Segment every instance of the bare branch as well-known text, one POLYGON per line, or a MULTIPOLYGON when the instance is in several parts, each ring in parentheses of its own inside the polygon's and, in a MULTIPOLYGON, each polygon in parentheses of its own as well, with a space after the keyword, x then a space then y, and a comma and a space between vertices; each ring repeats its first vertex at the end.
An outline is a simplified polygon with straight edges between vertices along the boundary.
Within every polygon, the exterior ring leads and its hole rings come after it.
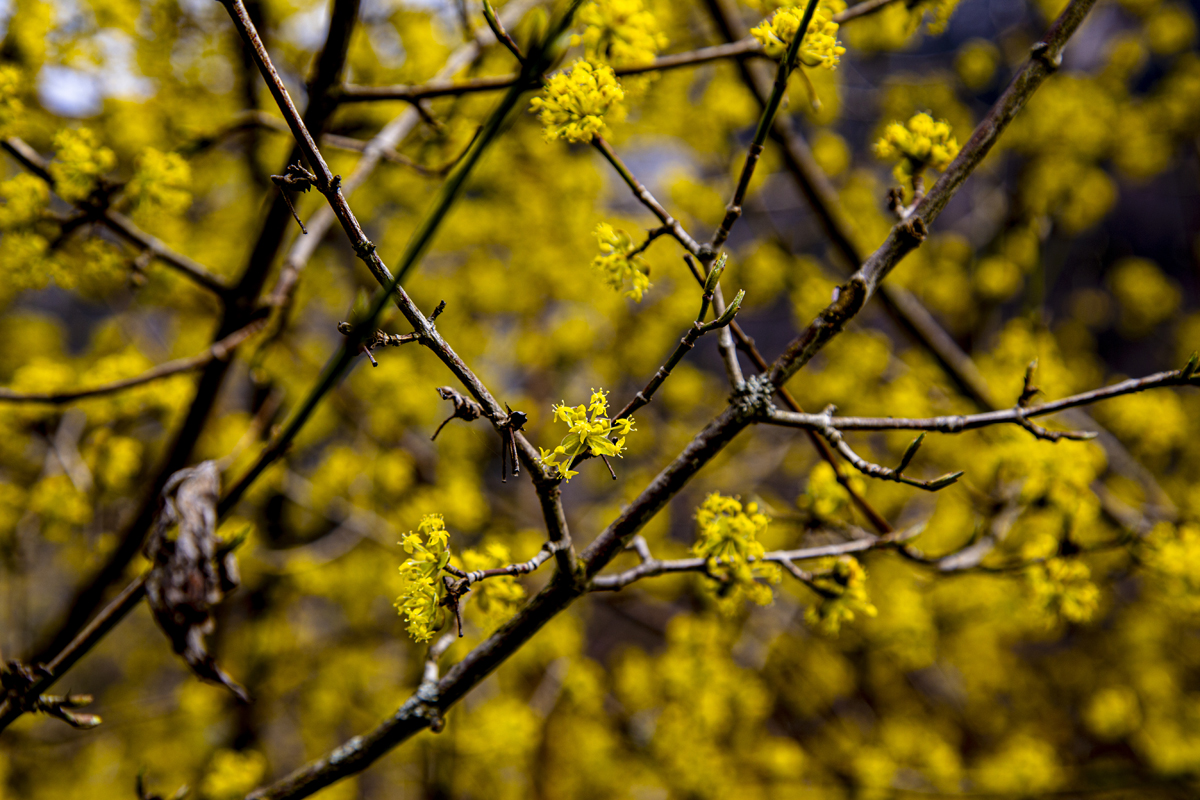
POLYGON ((691 254, 697 256, 701 255, 701 245, 691 237, 679 222, 669 214, 661 204, 631 172, 603 138, 597 135, 593 137, 592 144, 598 150, 620 175, 633 192, 636 198, 651 211, 670 232, 673 237, 691 254))
MULTIPOLYGON (((511 87, 519 76, 515 75, 483 77, 459 81, 443 78, 419 85, 379 86, 364 86, 349 84, 342 87, 337 96, 339 103, 399 100, 412 103, 427 99, 501 90, 511 87)), ((747 38, 738 42, 696 49, 692 51, 659 57, 643 65, 618 68, 614 70, 615 76, 622 77, 697 65, 733 57, 762 56, 761 47, 755 38, 747 38)))
POLYGON ((854 19, 872 14, 878 11, 897 0, 864 0, 866 1, 850 7, 832 17, 832 20, 840 25, 854 19))
POLYGON ((260 319, 216 342, 200 354, 164 363, 137 376, 116 381, 96 387, 58 393, 19 393, 6 388, 0 388, 0 403, 45 403, 57 405, 64 404, 87 398, 115 393, 149 383, 163 378, 197 369, 214 360, 226 360, 239 345, 259 331, 265 322, 260 319))
POLYGON ((8 697, 0 705, 0 730, 4 729, 26 711, 28 702, 38 697, 48 689, 135 607, 145 596, 146 576, 144 575, 131 583, 107 606, 65 647, 47 664, 35 668, 38 677, 19 698, 8 697))
MULTIPOLYGON (((89 219, 95 219, 125 239, 187 277, 200 286, 214 293, 224 301, 232 288, 222 279, 197 262, 169 248, 159 240, 141 230, 122 214, 84 198, 74 204, 89 219)), ((54 189, 55 183, 49 171, 49 165, 33 148, 17 137, 10 137, 0 142, 0 146, 29 171, 45 181, 54 189)))
MULTIPOLYGON (((970 415, 956 415, 925 418, 828 417, 828 426, 837 430, 916 430, 955 433, 1003 424, 1017 424, 1030 430, 1029 418, 1039 417, 1117 397, 1163 387, 1200 385, 1200 376, 1186 374, 1185 370, 1174 370, 1125 381, 1051 402, 1025 408, 1018 406, 1009 409, 970 415)), ((765 415, 765 421, 790 427, 818 430, 826 424, 824 415, 800 414, 775 410, 765 415)), ((1077 432, 1052 432, 1034 425, 1033 435, 1055 441, 1059 438, 1092 438, 1077 432)))
MULTIPOLYGON (((780 564, 794 576, 806 583, 813 578, 811 574, 798 569, 793 562, 898 547, 921 532, 923 525, 885 536, 874 536, 867 534, 860 538, 841 543, 791 550, 770 551, 764 554, 761 561, 780 564)), ((593 578, 588 587, 589 591, 618 591, 641 579, 666 574, 685 572, 707 572, 707 560, 699 557, 673 560, 659 560, 652 557, 647 547, 641 564, 625 571, 610 575, 601 575, 593 578)), ((748 558, 749 563, 756 563, 760 559, 748 558)))
POLYGON ((957 190, 992 148, 1000 135, 1037 88, 1059 65, 1063 48, 1096 0, 1072 0, 1045 35, 1032 49, 1032 56, 978 126, 958 155, 906 221, 894 225, 887 239, 841 288, 836 300, 820 313, 807 329, 794 339, 772 366, 768 374, 772 385, 782 386, 838 333, 849 319, 856 315, 875 292, 878 286, 905 255, 917 247, 926 237, 928 229, 957 190))

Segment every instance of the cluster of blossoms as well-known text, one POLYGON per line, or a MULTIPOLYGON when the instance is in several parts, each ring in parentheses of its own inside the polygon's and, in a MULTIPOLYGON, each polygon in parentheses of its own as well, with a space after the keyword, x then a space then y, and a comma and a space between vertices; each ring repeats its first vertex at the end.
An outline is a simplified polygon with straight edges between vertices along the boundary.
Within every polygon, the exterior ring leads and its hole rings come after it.
MULTIPOLYGON (((830 70, 835 69, 845 49, 837 40, 839 24, 832 20, 838 6, 845 8, 839 0, 823 0, 816 9, 801 43, 798 56, 801 63, 810 67, 823 67, 830 70)), ((804 8, 788 6, 778 9, 775 14, 752 29, 751 33, 762 45, 765 53, 771 58, 782 59, 793 41, 803 19, 804 8)))
POLYGON ((642 257, 634 252, 638 248, 629 234, 606 223, 599 223, 594 231, 601 253, 593 259, 591 267, 601 273, 609 286, 618 291, 625 289, 625 295, 638 302, 642 300, 644 293, 651 285, 648 278, 649 266, 642 257))
MULTIPOLYGON (((514 576, 500 575, 473 584, 471 595, 473 599, 469 608, 481 616, 485 628, 489 633, 511 616, 525 596, 524 589, 514 576)), ((491 569, 505 566, 511 562, 509 548, 501 542, 488 542, 481 551, 471 550, 463 551, 461 568, 468 572, 491 569)))
POLYGON ((548 142, 560 138, 573 143, 590 142, 593 137, 606 133, 605 116, 611 113, 614 119, 619 118, 624 92, 610 66, 595 65, 581 59, 568 68, 554 74, 546 81, 545 97, 535 97, 531 102, 531 110, 537 112, 544 127, 544 136, 548 142))
POLYGON ((410 532, 403 537, 401 544, 411 556, 400 568, 402 591, 395 604, 400 613, 406 617, 408 633, 418 642, 428 641, 441 626, 439 611, 445 588, 439 574, 449 562, 448 536, 442 515, 430 514, 423 517, 416 533, 410 532))
POLYGON ((1090 568, 1082 561, 1053 558, 1042 563, 1031 566, 1026 570, 1026 578, 1033 597, 1033 606, 1043 612, 1048 621, 1052 623, 1060 618, 1069 622, 1086 622, 1094 616, 1099 602, 1099 589, 1091 580, 1090 568))
POLYGON ((630 417, 613 421, 608 418, 607 392, 603 390, 593 390, 588 407, 580 405, 573 408, 562 404, 554 406, 554 419, 568 424, 570 431, 553 451, 541 450, 541 459, 543 463, 558 470, 564 480, 568 480, 579 473, 568 468, 574 458, 581 455, 604 456, 620 456, 625 449, 625 438, 633 429, 634 419, 630 417))
POLYGON ((887 125, 883 137, 873 145, 876 156, 884 160, 900 159, 893 172, 895 178, 903 184, 908 185, 928 167, 941 171, 946 169, 959 152, 959 146, 946 120, 934 120, 928 113, 917 113, 905 125, 895 121, 887 125))
POLYGON ((177 153, 166 153, 148 147, 138 158, 136 171, 127 188, 127 193, 140 209, 159 208, 171 215, 185 212, 191 203, 189 188, 191 183, 191 169, 187 161, 177 153))
POLYGON ((669 40, 659 29, 658 22, 652 13, 644 8, 642 0, 594 0, 581 8, 575 18, 585 26, 583 34, 571 37, 571 46, 583 45, 585 56, 589 61, 606 63, 618 68, 644 65, 653 61, 659 52, 667 46, 669 40))
POLYGON ((698 539, 691 549, 695 555, 706 559, 706 573, 718 583, 717 592, 721 611, 734 612, 740 605, 743 597, 761 605, 769 605, 773 599, 771 588, 756 579, 764 579, 777 584, 781 578, 778 565, 761 561, 765 551, 758 537, 765 532, 770 520, 753 502, 744 506, 736 497, 724 497, 715 491, 707 497, 696 513, 698 539))
POLYGON ((1147 549, 1143 557, 1147 566, 1159 574, 1159 579, 1155 583, 1156 589, 1191 614, 1200 609, 1200 526, 1189 524, 1177 526, 1164 522, 1155 526, 1146 539, 1147 549))
POLYGON ((55 181, 55 189, 65 200, 75 201, 85 199, 93 190, 96 180, 116 167, 116 157, 112 150, 101 146, 98 138, 94 132, 86 128, 74 129, 64 129, 57 134, 54 141, 56 156, 49 169, 55 181))
POLYGON ((8 136, 8 130, 14 119, 18 118, 24 110, 24 105, 18 95, 25 84, 19 69, 14 66, 6 65, 0 67, 0 136, 8 136))
POLYGON ((827 634, 834 635, 838 633, 842 624, 853 620, 857 612, 869 617, 875 617, 878 613, 876 607, 871 603, 866 590, 867 573, 859 561, 851 556, 843 556, 834 561, 831 572, 814 578, 810 586, 822 596, 821 604, 809 606, 806 612, 806 620, 809 624, 827 634))

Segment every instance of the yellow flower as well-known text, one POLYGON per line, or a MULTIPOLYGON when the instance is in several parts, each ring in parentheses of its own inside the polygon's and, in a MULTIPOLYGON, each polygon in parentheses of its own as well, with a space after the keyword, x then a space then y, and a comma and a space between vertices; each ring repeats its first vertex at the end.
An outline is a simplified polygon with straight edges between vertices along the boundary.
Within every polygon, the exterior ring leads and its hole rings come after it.
POLYGON ((531 111, 540 112, 540 120, 544 126, 544 135, 547 141, 561 138, 571 142, 590 142, 595 135, 606 133, 605 116, 611 113, 615 120, 621 116, 621 103, 624 93, 611 67, 604 65, 593 65, 587 61, 579 60, 570 67, 551 76, 547 82, 544 97, 535 97, 531 103, 531 111))
MULTIPOLYGON (((835 69, 840 57, 846 50, 837 41, 838 24, 831 18, 845 6, 838 0, 823 0, 815 10, 799 50, 799 59, 805 66, 814 67, 820 66, 831 70, 835 69)), ((750 32, 761 43, 766 54, 774 59, 783 59, 800 26, 804 11, 802 7, 782 7, 770 18, 763 21, 750 32)))
POLYGON ((591 267, 602 274, 605 280, 614 290, 621 291, 628 282, 630 288, 625 291, 626 296, 639 302, 650 285, 648 277, 649 266, 640 255, 630 255, 637 247, 630 236, 625 231, 617 229, 606 223, 599 223, 593 232, 598 240, 601 253, 594 258, 591 267))
POLYGON ((609 64, 615 67, 639 66, 652 62, 660 51, 668 45, 668 39, 659 29, 658 22, 652 13, 644 8, 642 0, 594 0, 580 9, 576 17, 585 27, 583 34, 572 37, 571 43, 574 47, 582 43, 586 57, 589 61, 609 64))
POLYGON ((588 407, 581 405, 572 408, 563 404, 554 406, 554 419, 568 424, 570 431, 553 451, 540 450, 543 463, 558 470, 564 480, 568 480, 579 473, 568 468, 575 456, 584 454, 620 457, 625 448, 625 437, 634 430, 632 417, 613 421, 608 418, 607 391, 594 389, 588 407))
POLYGON ((1030 566, 1026 572, 1027 582, 1032 592, 1035 605, 1046 617, 1049 622, 1059 618, 1072 622, 1086 622, 1094 616, 1099 602, 1099 588, 1091 581, 1090 570, 1083 561, 1052 558, 1041 564, 1030 566))
POLYGON ((950 124, 945 120, 935 121, 928 113, 917 113, 905 124, 895 122, 888 124, 883 137, 873 145, 876 156, 884 160, 900 159, 893 173, 897 180, 905 184, 910 184, 914 177, 920 175, 927 167, 942 171, 946 169, 959 152, 959 146, 951 131, 950 124))
POLYGON ((836 635, 844 622, 853 621, 857 612, 871 618, 878 614, 876 607, 871 603, 866 590, 867 573, 858 560, 850 556, 842 556, 835 561, 831 572, 813 579, 812 587, 821 594, 823 599, 818 605, 809 606, 806 612, 806 621, 826 634, 836 635))
POLYGON ((90 194, 97 180, 116 166, 116 158, 112 150, 101 146, 95 133, 86 128, 75 129, 64 129, 57 134, 54 141, 56 152, 55 160, 50 164, 50 171, 55 181, 55 190, 67 201, 81 200, 90 194))
POLYGON ((190 166, 179 154, 162 152, 153 148, 148 148, 139 156, 136 173, 128 186, 128 195, 141 207, 158 207, 171 214, 179 214, 186 211, 191 202, 191 196, 188 190, 191 180, 190 166))
MULTIPOLYGON (((493 631, 516 611, 525 596, 525 591, 515 577, 502 575, 488 578, 471 585, 471 601, 467 607, 469 615, 480 618, 486 632, 493 631)), ((509 548, 501 542, 491 541, 484 546, 482 551, 468 550, 462 554, 462 567, 466 572, 504 567, 511 563, 509 548)))
POLYGON ((708 575, 716 581, 716 592, 720 609, 728 614, 736 610, 744 597, 760 605, 769 605, 773 600, 772 590, 757 579, 778 583, 781 575, 777 564, 761 562, 765 550, 757 538, 765 531, 770 520, 753 502, 744 506, 737 498, 723 496, 715 492, 707 497, 696 513, 698 538, 692 549, 693 554, 706 559, 708 575))
POLYGON ((441 626, 439 610, 445 589, 440 573, 449 562, 448 537, 441 514, 430 514, 423 517, 417 533, 410 532, 403 537, 400 543, 411 556, 400 568, 402 590, 394 605, 407 621, 409 634, 418 642, 428 641, 441 626))

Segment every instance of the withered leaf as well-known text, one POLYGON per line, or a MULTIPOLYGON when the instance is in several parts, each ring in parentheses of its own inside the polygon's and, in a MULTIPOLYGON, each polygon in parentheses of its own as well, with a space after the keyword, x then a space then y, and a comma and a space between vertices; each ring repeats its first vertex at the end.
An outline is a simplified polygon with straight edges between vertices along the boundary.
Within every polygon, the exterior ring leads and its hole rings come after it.
POLYGON ((221 477, 216 462, 206 461, 195 467, 181 470, 172 475, 163 490, 161 508, 153 531, 145 547, 145 555, 154 563, 146 584, 148 602, 160 627, 171 641, 175 652, 181 654, 197 677, 224 685, 243 702, 251 701, 245 689, 220 669, 205 647, 205 636, 214 630, 214 622, 211 611, 237 584, 236 564, 232 551, 218 559, 218 544, 215 536, 221 477))

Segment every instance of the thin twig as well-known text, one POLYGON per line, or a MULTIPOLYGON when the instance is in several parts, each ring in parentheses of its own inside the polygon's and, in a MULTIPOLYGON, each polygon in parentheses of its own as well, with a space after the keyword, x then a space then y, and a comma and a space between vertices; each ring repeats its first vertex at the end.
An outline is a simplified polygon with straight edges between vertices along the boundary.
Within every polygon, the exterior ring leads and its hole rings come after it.
MULTIPOLYGON (((1195 374, 1187 375, 1185 370, 1172 370, 1122 382, 1039 405, 1026 407, 1015 406, 1008 409, 969 415, 954 415, 925 418, 909 418, 829 417, 827 423, 824 415, 804 414, 774 410, 765 415, 765 421, 784 426, 816 430, 826 426, 839 430, 917 430, 952 434, 1002 424, 1015 424, 1027 428, 1028 419, 1047 415, 1117 397, 1157 388, 1188 385, 1195 386, 1200 385, 1200 378, 1195 374)), ((1040 438, 1056 440, 1060 433, 1074 433, 1074 438, 1081 438, 1080 433, 1041 431, 1030 431, 1040 438)))
POLYGON ((702 247, 661 204, 631 172, 602 136, 593 136, 592 144, 614 168, 630 188, 639 201, 651 211, 670 232, 673 237, 691 254, 700 257, 702 247))
MULTIPOLYGON (((465 80, 436 79, 425 84, 416 85, 366 86, 348 84, 342 87, 336 96, 340 103, 399 100, 411 103, 426 99, 502 90, 511 87, 520 75, 488 76, 465 80)), ((687 52, 658 57, 654 61, 641 65, 618 68, 613 71, 617 77, 622 77, 697 65, 732 57, 762 56, 761 45, 752 37, 734 43, 702 48, 687 52)))
POLYGON ((710 245, 713 252, 717 251, 727 239, 733 226, 741 215, 743 202, 772 125, 786 93, 788 81, 793 71, 799 68, 797 60, 799 50, 816 9, 817 0, 808 0, 800 23, 784 56, 779 62, 772 91, 765 104, 750 145, 732 198, 727 206, 725 215, 713 236, 710 245))
POLYGON ((1082 22, 1096 0, 1072 0, 1045 35, 1032 49, 1032 55, 972 134, 957 156, 906 221, 894 226, 885 241, 840 289, 836 300, 819 314, 813 322, 789 344, 786 350, 772 365, 768 375, 773 386, 782 386, 853 318, 874 294, 879 285, 901 259, 924 241, 929 227, 937 218, 948 201, 995 144, 1001 134, 1037 88, 1061 64, 1061 52, 1067 41, 1082 22))
POLYGON ((45 403, 59 405, 87 398, 111 394, 146 384, 163 378, 197 369, 216 359, 225 359, 242 343, 262 328, 264 321, 260 319, 213 344, 200 354, 163 363, 137 376, 116 381, 96 387, 56 393, 19 393, 6 388, 0 388, 0 403, 45 403))
MULTIPOLYGON (((751 557, 746 560, 751 563, 766 562, 782 564, 786 569, 790 564, 789 572, 798 577, 793 562, 898 547, 921 532, 923 527, 919 526, 911 529, 885 536, 865 535, 861 538, 835 544, 790 550, 769 551, 759 559, 751 557)), ((641 564, 619 573, 596 576, 589 585, 589 591, 617 591, 645 578, 679 572, 706 572, 708 568, 707 559, 701 557, 670 560, 660 560, 652 557, 647 548, 641 564)))
MULTIPOLYGON (((582 554, 578 575, 559 570, 554 580, 499 629, 452 667, 437 683, 437 706, 442 712, 454 704, 522 646, 547 623, 586 591, 588 584, 670 500, 692 477, 726 447, 754 418, 753 404, 769 402, 769 397, 754 396, 730 405, 691 440, 681 453, 628 505, 582 554)), ((357 773, 430 724, 415 696, 382 723, 365 735, 354 737, 335 750, 274 783, 249 795, 254 800, 290 800, 308 796, 347 776, 357 773)), ((1095 0, 1073 0, 1047 35, 1055 54, 1059 51, 1095 0)), ((769 373, 773 379, 788 377, 810 360, 790 353, 769 373)), ((943 204, 977 163, 973 160, 958 180, 940 190, 937 184, 922 203, 928 203, 941 192, 943 204)), ((847 309, 843 321, 858 312, 865 297, 847 309)), ((1022 102, 1041 81, 1027 82, 1022 102)), ((815 351, 839 331, 840 325, 823 337, 815 351)), ((886 269, 876 276, 875 284, 886 276, 886 269)))
MULTIPOLYGON (((132 582, 82 630, 48 663, 37 670, 40 676, 28 689, 25 694, 26 698, 36 697, 49 688, 138 604, 145 595, 145 584, 147 576, 143 575, 132 582)), ((4 729, 21 715, 24 710, 20 704, 6 700, 0 706, 0 730, 4 729)))

